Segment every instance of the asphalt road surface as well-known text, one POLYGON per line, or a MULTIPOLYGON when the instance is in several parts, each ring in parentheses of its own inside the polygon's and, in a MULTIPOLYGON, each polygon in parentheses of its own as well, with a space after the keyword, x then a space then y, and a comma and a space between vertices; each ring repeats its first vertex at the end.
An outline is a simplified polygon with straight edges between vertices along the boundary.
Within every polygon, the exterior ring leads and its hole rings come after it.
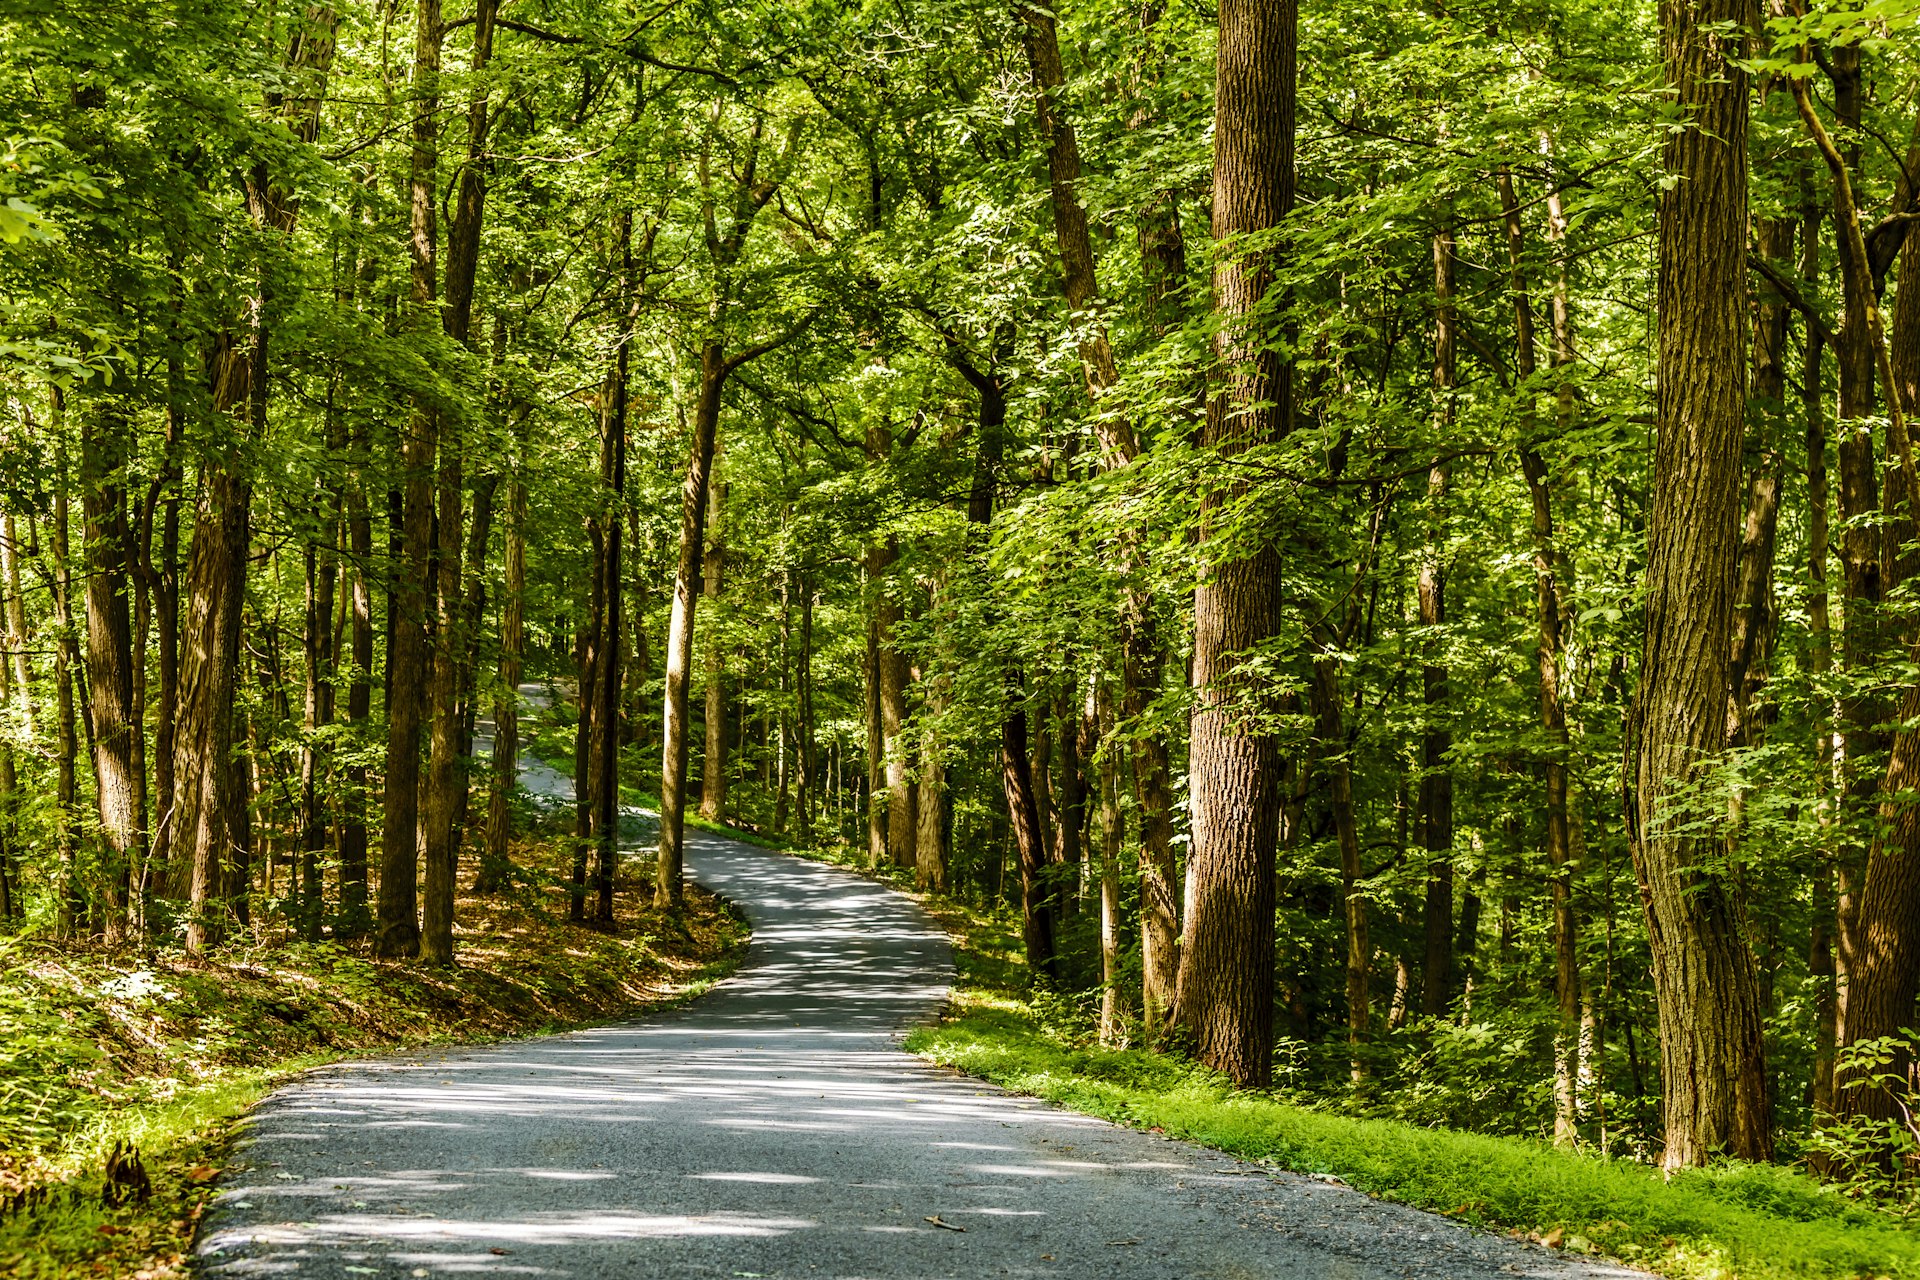
POLYGON ((750 956, 737 975, 685 1008, 627 1024, 524 1042, 345 1065, 304 1077, 263 1104, 196 1247, 201 1274, 224 1277, 753 1277, 834 1280, 888 1277, 1305 1277, 1358 1280, 1406 1277, 1631 1276, 1307 1179, 1057 1109, 927 1064, 897 1048, 902 1030, 935 1014, 952 974, 947 940, 906 897, 837 869, 690 832, 691 876, 743 907, 755 930, 750 956))

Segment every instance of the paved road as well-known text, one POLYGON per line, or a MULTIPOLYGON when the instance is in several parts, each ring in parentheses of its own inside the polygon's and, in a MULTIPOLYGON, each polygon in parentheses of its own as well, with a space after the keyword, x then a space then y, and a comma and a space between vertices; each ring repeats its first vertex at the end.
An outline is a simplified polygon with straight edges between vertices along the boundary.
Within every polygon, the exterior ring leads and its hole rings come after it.
POLYGON ((222 1276, 770 1277, 845 1280, 887 1277, 1304 1277, 1370 1280, 1404 1277, 1627 1276, 1318 1183, 1024 1100, 927 1064, 897 1049, 901 1029, 934 1014, 952 974, 947 943, 905 897, 838 870, 691 832, 691 874, 745 908, 755 932, 740 974, 684 1009, 626 1025, 493 1047, 347 1065, 306 1077, 266 1101, 240 1154, 247 1167, 218 1198, 197 1248, 202 1274, 222 1276))

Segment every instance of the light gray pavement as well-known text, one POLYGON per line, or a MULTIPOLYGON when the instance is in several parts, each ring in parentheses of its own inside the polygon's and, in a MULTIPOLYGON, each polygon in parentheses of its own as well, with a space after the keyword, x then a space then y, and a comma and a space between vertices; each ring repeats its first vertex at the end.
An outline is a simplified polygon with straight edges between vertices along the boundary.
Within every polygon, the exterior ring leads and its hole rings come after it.
POLYGON ((780 1277, 843 1280, 888 1277, 1286 1277, 1373 1280, 1395 1277, 1630 1276, 1295 1176, 1025 1100, 923 1062, 897 1048, 902 1030, 934 1016, 952 975, 947 941, 906 897, 837 869, 690 832, 691 876, 741 906, 754 926, 753 946, 739 974, 690 1006, 641 1021, 534 1041, 346 1065, 316 1073, 273 1095, 257 1112, 234 1175, 209 1214, 196 1251, 201 1273, 214 1276, 780 1277))

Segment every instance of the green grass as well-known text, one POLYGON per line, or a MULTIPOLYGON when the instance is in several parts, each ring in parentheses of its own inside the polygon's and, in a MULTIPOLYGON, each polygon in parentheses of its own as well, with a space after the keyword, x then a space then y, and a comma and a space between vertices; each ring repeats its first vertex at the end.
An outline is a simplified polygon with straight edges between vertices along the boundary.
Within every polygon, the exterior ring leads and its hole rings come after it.
POLYGON ((972 992, 961 995, 953 1020, 914 1032, 906 1046, 920 1055, 1011 1089, 1134 1127, 1147 1128, 1292 1171, 1333 1176, 1371 1195, 1616 1259, 1686 1280, 1920 1276, 1920 1236, 1789 1169, 1733 1165, 1663 1179, 1646 1166, 1556 1149, 1544 1143, 1340 1116, 1237 1091, 1222 1077, 1183 1060, 1137 1051, 1074 1046, 1049 1035, 1019 1001, 972 992))
MULTIPOLYGON (((1731 1163, 1666 1177, 1644 1165, 1520 1139, 1353 1117, 1237 1090, 1226 1078, 1182 1058, 1092 1044, 1068 1000, 1029 993, 1016 918, 935 897, 921 901, 953 937, 959 979, 946 1019, 911 1033, 905 1047, 923 1057, 1013 1090, 1133 1127, 1152 1130, 1294 1172, 1332 1177, 1375 1197, 1446 1215, 1458 1221, 1617 1260, 1681 1280, 1869 1280, 1876 1277, 1920 1277, 1920 1231, 1792 1168, 1731 1163)), ((903 888, 912 888, 897 871, 869 869, 860 850, 843 848, 803 852, 903 888)))

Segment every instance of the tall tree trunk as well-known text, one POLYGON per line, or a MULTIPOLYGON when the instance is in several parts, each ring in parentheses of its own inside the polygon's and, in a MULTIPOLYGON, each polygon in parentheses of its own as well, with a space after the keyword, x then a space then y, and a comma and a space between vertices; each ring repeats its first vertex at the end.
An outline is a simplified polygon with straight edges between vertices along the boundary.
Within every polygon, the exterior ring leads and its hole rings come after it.
MULTIPOLYGON (((399 549, 390 603, 391 646, 386 680, 388 688, 388 740, 376 954, 389 958, 411 957, 422 952, 421 926, 417 914, 422 834, 433 840, 438 828, 430 812, 423 832, 420 809, 422 727, 431 706, 427 689, 439 686, 426 635, 431 584, 436 582, 432 543, 439 422, 435 407, 422 401, 411 413, 404 428, 399 549)), ((438 95, 443 29, 439 0, 417 0, 412 94, 415 101, 410 160, 410 323, 422 327, 432 322, 437 295, 438 95)), ((431 895, 441 892, 438 877, 446 851, 443 839, 425 850, 431 895)), ((444 938, 437 936, 428 946, 446 945, 448 955, 427 954, 428 962, 450 960, 450 908, 444 938)), ((442 555, 458 563, 457 515, 442 555)))
MULTIPOLYGON (((19 549, 16 519, 11 510, 0 514, 0 588, 5 594, 4 612, 0 617, 4 624, 6 663, 12 675, 11 687, 6 691, 4 703, 9 733, 29 733, 34 720, 24 604, 19 567, 19 549)), ((4 822, 11 867, 18 868, 14 842, 18 833, 20 803, 14 784, 7 786, 4 811, 0 811, 0 822, 4 822)), ((11 916, 15 918, 25 915, 18 874, 12 876, 11 916)), ((0 754, 0 764, 8 773, 0 781, 5 782, 16 766, 10 744, 0 754)))
POLYGON ((631 338, 639 307, 633 255, 631 210, 624 210, 620 220, 620 291, 628 296, 602 406, 601 437, 601 478, 605 511, 599 576, 604 585, 604 601, 596 652, 595 697, 592 716, 596 766, 595 823, 596 842, 594 922, 608 926, 614 922, 614 885, 618 856, 619 822, 620 703, 623 686, 621 664, 625 643, 622 633, 623 573, 622 564, 631 338))
POLYGON ((1659 201, 1658 438, 1646 572, 1645 641, 1628 755, 1634 795, 1630 833, 1647 919, 1662 1050, 1666 1169, 1700 1164, 1722 1152, 1755 1161, 1771 1158, 1771 1133, 1758 986, 1731 884, 1711 868, 1719 857, 1710 840, 1688 835, 1671 812, 1677 793, 1696 781, 1724 744, 1733 597, 1739 545, 1740 460, 1744 429, 1747 76, 1734 62, 1745 36, 1719 33, 1744 21, 1746 9, 1732 0, 1707 0, 1697 5, 1667 5, 1662 14, 1667 81, 1689 123, 1666 142, 1664 168, 1680 179, 1659 201))
POLYGON ((1120 863, 1125 837, 1118 749, 1113 737, 1114 710, 1108 685, 1103 682, 1098 687, 1098 713, 1103 743, 1099 766, 1101 797, 1101 841, 1099 861, 1101 996, 1099 1035, 1102 1045, 1117 1046, 1124 1042, 1127 1011, 1120 985, 1120 923, 1121 901, 1120 863))
POLYGON ((788 827, 792 786, 791 718, 790 713, 791 678, 791 660, 792 568, 788 567, 782 572, 778 639, 778 704, 775 715, 775 769, 776 795, 772 829, 776 836, 784 836, 788 827))
POLYGON ((1371 1031, 1371 954, 1366 901, 1357 887, 1363 876, 1360 841, 1353 800, 1350 753, 1342 708, 1339 668, 1331 636, 1321 636, 1313 666, 1312 707, 1322 775, 1340 856, 1341 896, 1346 927, 1345 984, 1350 1077, 1357 1083, 1367 1074, 1362 1050, 1371 1031))
POLYGON ((1052 985, 1061 980, 1057 947, 1056 914, 1041 830, 1041 817, 1036 804, 1029 754, 1027 713, 1018 671, 1009 669, 1007 692, 1012 707, 1002 722, 1001 763, 1003 785, 1020 872, 1024 951, 1028 969, 1036 982, 1052 985))
MULTIPOLYGON (((1555 1002, 1559 1017, 1554 1043, 1554 1142, 1569 1146, 1578 1140, 1575 1076, 1579 981, 1576 922, 1572 897, 1567 769, 1569 737, 1561 689, 1562 634, 1555 517, 1547 467, 1532 437, 1536 424, 1529 385, 1537 375, 1536 337, 1526 274, 1524 229, 1510 174, 1503 166, 1496 175, 1508 247, 1510 289, 1515 309, 1516 373, 1522 389, 1520 461, 1530 497, 1536 596, 1538 700, 1541 724, 1549 749, 1543 762, 1546 842, 1555 952, 1555 1002)), ((1568 345, 1558 335, 1571 326, 1556 317, 1555 364, 1568 345)), ((1555 391, 1569 384, 1559 377, 1555 391)))
POLYGON ((55 936, 65 939, 77 938, 85 929, 86 903, 80 878, 79 849, 81 823, 77 777, 80 748, 76 719, 75 683, 79 678, 80 657, 72 604, 72 581, 69 542, 69 476, 65 446, 64 398, 57 387, 51 390, 53 429, 58 440, 57 470, 49 533, 52 556, 51 583, 55 615, 56 809, 56 853, 58 870, 55 936))
POLYGON ((145 834, 140 818, 145 785, 141 757, 143 727, 136 709, 132 630, 127 592, 132 568, 132 542, 126 507, 127 424, 103 406, 104 411, 87 414, 82 425, 80 480, 85 523, 87 640, 101 869, 106 901, 102 902, 105 940, 112 945, 126 940, 132 913, 132 890, 137 868, 144 858, 145 834))
MULTIPOLYGON (((1448 467, 1437 461, 1428 474, 1429 540, 1419 568, 1417 592, 1419 620, 1430 652, 1423 668, 1426 725, 1422 745, 1422 770, 1419 790, 1420 828, 1427 867, 1423 922, 1422 1013, 1430 1017, 1444 1016, 1450 1005, 1453 974, 1453 788, 1448 755, 1452 739, 1447 725, 1449 668, 1444 659, 1445 604, 1448 467)), ((1456 378, 1455 239, 1450 225, 1433 238, 1436 303, 1432 379, 1436 405, 1434 411, 1437 441, 1450 440, 1455 423, 1454 399, 1456 378)))
MULTIPOLYGON (((1863 293, 1858 282, 1865 277, 1864 262, 1856 262, 1852 242, 1842 229, 1840 181, 1859 172, 1862 101, 1861 52, 1857 45, 1837 45, 1829 50, 1835 116, 1843 132, 1831 201, 1842 296, 1842 323, 1832 337, 1839 394, 1835 428, 1842 597, 1839 656, 1842 670, 1851 676, 1837 702, 1836 726, 1840 748, 1843 817, 1866 812, 1878 780, 1867 762, 1888 745, 1882 726, 1890 709, 1865 677, 1882 657, 1878 624, 1885 595, 1875 517, 1879 515, 1880 488, 1872 434, 1865 422, 1875 409, 1873 357, 1866 334, 1870 287, 1863 293)), ((1836 983, 1839 1021, 1844 1026, 1860 946, 1855 921, 1866 868, 1855 841, 1843 841, 1837 852, 1836 983)))
MULTIPOLYGON (((887 853, 887 825, 885 804, 884 735, 882 720, 882 665, 879 616, 880 604, 876 601, 868 613, 863 688, 866 738, 865 763, 867 837, 869 866, 884 866, 887 853)), ((868 548, 866 556, 867 577, 870 590, 879 591, 874 585, 883 566, 876 566, 876 559, 885 555, 885 546, 868 548)))
POLYGON ((499 892, 511 883, 512 801, 517 788, 519 739, 518 688, 523 676, 525 625, 527 492, 523 476, 531 415, 523 413, 515 427, 516 451, 508 478, 507 516, 504 534, 504 582, 500 628, 499 689, 494 706, 494 732, 491 763, 492 776, 484 851, 474 891, 499 892))
MULTIPOLYGON (((424 965, 453 964, 453 930, 461 815, 465 812, 468 777, 462 696, 470 654, 464 574, 464 443, 455 419, 437 421, 438 477, 435 561, 437 622, 431 657, 429 765, 420 846, 424 877, 419 958, 424 965)), ((468 148, 448 234, 442 328, 450 339, 472 349, 471 315, 485 197, 485 161, 489 128, 488 99, 481 89, 469 104, 468 148)), ((423 24, 430 5, 436 29, 420 48, 430 45, 431 67, 416 61, 419 84, 428 101, 423 111, 436 108, 440 50, 439 0, 421 0, 423 24)), ((476 4, 473 69, 481 72, 489 61, 497 0, 481 0, 476 4)), ((423 138, 416 127, 415 182, 425 173, 430 182, 437 164, 437 136, 423 138)), ((433 232, 430 213, 424 237, 427 302, 433 289, 433 232)), ((423 269, 416 244, 416 273, 423 269)), ((416 241, 422 235, 416 219, 416 241)))
POLYGON ((800 627, 796 671, 799 767, 796 794, 796 808, 799 824, 796 834, 801 845, 810 845, 813 841, 818 805, 818 768, 812 663, 813 651, 813 580, 809 569, 802 568, 799 580, 800 604, 800 627))
MULTIPOLYGON (((1874 825, 1855 911, 1848 913, 1843 892, 1841 954, 1847 958, 1838 1043, 1850 1046, 1892 1035, 1910 1025, 1920 984, 1920 812, 1912 798, 1920 779, 1920 684, 1910 684, 1902 698, 1890 755, 1879 791, 1879 821, 1874 825)), ((1860 298, 1861 333, 1870 367, 1877 368, 1885 395, 1888 431, 1900 472, 1887 491, 1904 497, 1904 511, 1887 513, 1895 526, 1920 527, 1913 505, 1920 498, 1902 391, 1920 364, 1920 353, 1900 353, 1913 367, 1896 367, 1871 280, 1858 203, 1850 181, 1850 164, 1819 120, 1804 81, 1793 81, 1796 106, 1834 176, 1836 237, 1846 248, 1841 258, 1849 295, 1860 298)), ((1882 1089, 1847 1087, 1860 1073, 1844 1071, 1834 1082, 1834 1100, 1840 1116, 1895 1120, 1904 1114, 1904 1104, 1882 1089)), ((1919 270, 1901 283, 1920 284, 1919 270)), ((1915 642, 1908 660, 1920 655, 1920 641, 1915 642)))
MULTIPOLYGON (((238 451, 224 446, 203 468, 187 582, 178 710, 174 726, 174 788, 169 825, 176 897, 183 889, 189 901, 186 941, 188 954, 198 954, 221 937, 226 908, 219 902, 228 880, 226 861, 241 852, 248 796, 234 787, 232 710, 236 685, 250 523, 251 479, 228 461, 238 451)), ((249 333, 224 332, 216 340, 211 362, 212 411, 224 430, 255 439, 264 431, 267 402, 267 313, 271 305, 264 276, 258 283, 249 333)), ((333 57, 335 15, 327 9, 305 14, 290 40, 285 62, 295 94, 271 93, 269 103, 298 140, 310 143, 317 133, 322 96, 333 57)), ((292 233, 299 207, 291 193, 270 185, 263 165, 249 175, 246 191, 249 213, 255 225, 283 236, 292 233)))
MULTIPOLYGON (((1248 727, 1240 703, 1256 693, 1237 673, 1241 654, 1271 638, 1279 624, 1278 554, 1269 546, 1214 563, 1196 593, 1192 682, 1196 695, 1190 737, 1192 837, 1186 888, 1187 916, 1173 1020, 1192 1038, 1199 1058, 1248 1088, 1271 1082, 1275 883, 1279 757, 1272 734, 1248 727)), ((1285 436, 1292 418, 1290 369, 1277 353, 1265 314, 1274 274, 1268 251, 1249 253, 1236 239, 1280 227, 1292 205, 1296 20, 1295 0, 1224 0, 1220 6, 1215 122, 1214 236, 1224 247, 1213 273, 1214 306, 1221 326, 1213 344, 1219 382, 1210 398, 1202 444, 1226 454, 1285 436)), ((1203 499, 1203 551, 1222 512, 1220 495, 1203 499)))
MULTIPOLYGON (((1180 893, 1173 844, 1171 769, 1164 731, 1145 722, 1150 704, 1158 694, 1167 655, 1156 630, 1151 595, 1137 583, 1125 592, 1121 711, 1132 727, 1135 798, 1142 815, 1143 1016, 1149 1040, 1159 1037, 1173 1005, 1179 965, 1180 893)), ((1117 364, 1105 325, 1097 317, 1100 293, 1089 224, 1078 193, 1083 171, 1076 133, 1059 100, 1065 81, 1054 15, 1041 5, 1023 3, 1020 9, 1039 126, 1048 146, 1050 199, 1067 305, 1089 319, 1080 348, 1083 376, 1105 468, 1130 466, 1140 447, 1125 410, 1111 395, 1118 382, 1117 364)), ((1185 249, 1173 193, 1163 192, 1150 199, 1139 215, 1138 238, 1148 281, 1152 325, 1163 335, 1177 322, 1177 295, 1185 276, 1185 249)), ((1144 567, 1142 550, 1129 537, 1122 549, 1123 569, 1136 578, 1144 567)), ((1157 4, 1142 9, 1141 23, 1150 29, 1159 19, 1157 4)), ((1147 121, 1137 112, 1132 125, 1142 127, 1147 121)))
POLYGON ((726 562, 725 529, 726 483, 717 481, 710 486, 707 525, 707 537, 701 594, 708 604, 710 622, 714 630, 707 647, 705 703, 705 746, 702 768, 701 816, 710 821, 723 822, 727 815, 728 765, 728 709, 725 661, 726 646, 718 631, 718 602, 724 590, 726 562))
MULTIPOLYGON (((349 742, 360 743, 371 712, 374 635, 369 570, 372 559, 372 525, 365 478, 368 451, 365 424, 355 424, 351 436, 351 466, 345 494, 347 544, 353 567, 349 588, 349 639, 352 668, 348 684, 346 716, 349 742)), ((345 785, 341 798, 339 897, 336 936, 355 939, 364 935, 369 928, 367 867, 368 839, 366 820, 368 769, 357 757, 345 770, 345 785)))
POLYGON ((300 853, 301 892, 296 912, 302 935, 309 941, 319 941, 322 928, 323 896, 318 863, 326 842, 326 825, 321 786, 324 755, 318 736, 332 724, 334 698, 332 636, 336 571, 332 556, 310 540, 303 553, 305 591, 303 641, 304 664, 303 717, 304 732, 300 755, 301 820, 300 853))
MULTIPOLYGON (((1818 985, 1815 998, 1816 1023, 1811 1104, 1816 1118, 1833 1115, 1833 1077, 1839 1013, 1834 933, 1837 910, 1833 837, 1836 827, 1836 800, 1844 786, 1831 714, 1822 714, 1832 667, 1832 649, 1828 583, 1830 487, 1823 379, 1824 334, 1821 327, 1810 323, 1804 327, 1801 389, 1806 451, 1809 667, 1815 697, 1814 756, 1821 773, 1828 773, 1827 800, 1820 808, 1818 864, 1814 873, 1812 922, 1809 941, 1809 972, 1818 985)), ((1800 273, 1802 288, 1810 293, 1819 276, 1821 212, 1807 173, 1802 174, 1800 273)))
POLYGON ((685 787, 689 740, 688 705, 697 576, 701 573, 708 493, 723 385, 729 368, 719 340, 711 340, 701 348, 701 378, 693 421, 693 435, 683 488, 680 543, 669 622, 664 693, 660 839, 657 870, 656 907, 677 910, 683 898, 685 787))

